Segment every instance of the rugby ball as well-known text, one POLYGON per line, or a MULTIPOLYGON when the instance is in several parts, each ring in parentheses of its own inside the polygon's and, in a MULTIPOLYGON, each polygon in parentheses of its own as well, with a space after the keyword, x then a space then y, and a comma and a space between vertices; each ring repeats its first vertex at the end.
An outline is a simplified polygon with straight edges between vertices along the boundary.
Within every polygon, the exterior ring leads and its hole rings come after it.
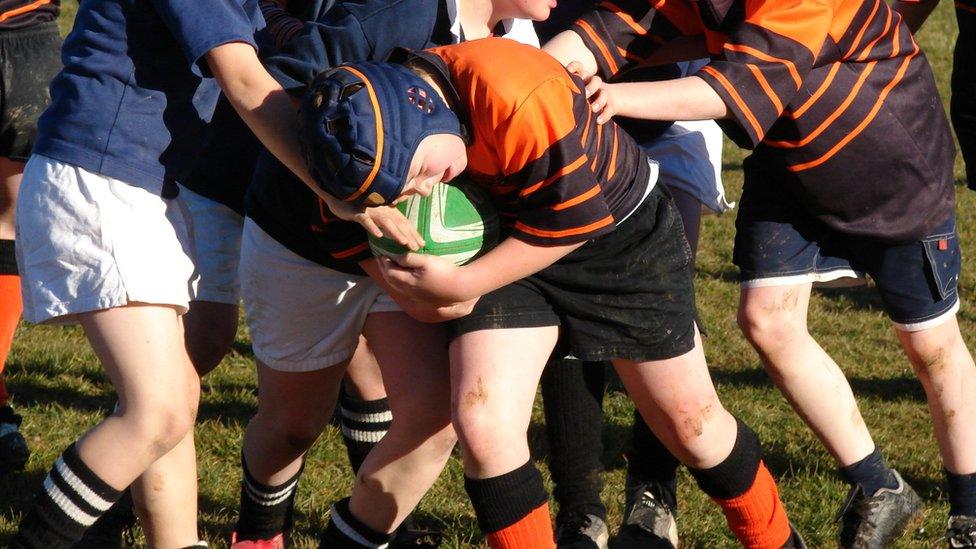
MULTIPOLYGON (((429 196, 413 195, 398 204, 397 208, 412 222, 425 242, 425 246, 414 252, 441 257, 458 265, 463 265, 480 256, 497 244, 499 232, 499 218, 488 193, 462 175, 447 183, 437 183, 429 196)), ((369 242, 373 255, 397 255, 407 253, 408 249, 391 239, 370 236, 369 242)))

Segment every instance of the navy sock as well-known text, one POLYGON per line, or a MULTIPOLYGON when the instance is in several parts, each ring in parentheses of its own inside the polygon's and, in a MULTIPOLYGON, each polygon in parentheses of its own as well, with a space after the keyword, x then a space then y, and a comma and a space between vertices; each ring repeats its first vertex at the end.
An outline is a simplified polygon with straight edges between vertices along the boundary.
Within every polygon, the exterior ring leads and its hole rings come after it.
POLYGON ((950 507, 950 515, 955 516, 976 516, 976 473, 958 475, 945 471, 948 484, 950 507))
POLYGON ((876 447, 873 452, 861 460, 848 466, 840 468, 840 473, 844 480, 850 484, 860 485, 866 496, 871 496, 883 488, 893 489, 898 486, 898 482, 891 469, 885 462, 881 450, 876 447))

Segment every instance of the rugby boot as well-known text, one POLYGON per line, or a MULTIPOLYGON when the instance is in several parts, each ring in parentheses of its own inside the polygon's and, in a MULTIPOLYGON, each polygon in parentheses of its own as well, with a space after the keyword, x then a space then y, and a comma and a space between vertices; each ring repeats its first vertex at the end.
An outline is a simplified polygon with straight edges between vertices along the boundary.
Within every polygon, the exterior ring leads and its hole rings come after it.
POLYGON ((423 528, 419 526, 414 519, 413 515, 409 515, 399 527, 396 532, 395 536, 389 545, 390 549, 407 549, 436 548, 440 546, 443 535, 441 531, 431 528, 423 528))
POLYGON ((609 532, 605 521, 598 516, 574 511, 565 514, 564 518, 557 524, 556 533, 556 544, 558 549, 608 549, 609 532))
POLYGON ((913 520, 920 516, 922 507, 920 498, 912 488, 905 482, 897 471, 892 471, 898 483, 894 489, 882 488, 868 497, 859 485, 853 485, 836 518, 842 523, 839 539, 839 546, 845 549, 881 549, 889 547, 899 538, 913 520))
POLYGON ((678 544, 678 533, 675 519, 676 513, 675 497, 670 488, 658 483, 642 482, 628 475, 626 483, 626 497, 625 520, 610 547, 614 549, 675 549, 678 544))
POLYGON ((949 517, 946 535, 947 546, 951 549, 966 548, 976 548, 976 516, 966 516, 958 515, 949 517))
POLYGON ((231 536, 231 549, 286 549, 285 538, 283 532, 269 539, 265 540, 237 540, 237 533, 233 532, 231 536))
POLYGON ((24 469, 30 453, 26 441, 19 430, 22 420, 21 416, 15 414, 10 406, 2 406, 0 410, 0 474, 24 469))

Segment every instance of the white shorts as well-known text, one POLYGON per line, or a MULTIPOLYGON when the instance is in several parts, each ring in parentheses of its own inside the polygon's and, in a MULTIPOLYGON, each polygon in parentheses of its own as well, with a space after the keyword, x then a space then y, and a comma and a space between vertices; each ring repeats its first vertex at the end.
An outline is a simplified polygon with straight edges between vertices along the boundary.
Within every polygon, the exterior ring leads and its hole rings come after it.
POLYGON ((159 195, 157 182, 148 183, 146 188, 101 175, 39 155, 32 155, 25 168, 17 204, 18 263, 21 275, 25 320, 37 323, 56 319, 60 322, 71 322, 71 315, 126 305, 131 302, 170 305, 185 313, 191 298, 194 273, 191 237, 185 205, 181 199, 164 199, 159 195))
POLYGON ((246 218, 244 225, 241 252, 240 274, 242 295, 248 328, 256 358, 272 369, 287 372, 305 372, 323 369, 351 358, 357 346, 367 315, 371 313, 400 311, 399 307, 370 277, 352 275, 333 270, 305 259, 289 250, 266 233, 252 220, 246 218))
POLYGON ((231 208, 196 193, 180 185, 180 196, 185 204, 191 218, 191 241, 193 246, 192 255, 199 276, 196 280, 193 289, 193 299, 235 305, 240 301, 240 288, 238 270, 240 259, 241 236, 244 218, 231 208))

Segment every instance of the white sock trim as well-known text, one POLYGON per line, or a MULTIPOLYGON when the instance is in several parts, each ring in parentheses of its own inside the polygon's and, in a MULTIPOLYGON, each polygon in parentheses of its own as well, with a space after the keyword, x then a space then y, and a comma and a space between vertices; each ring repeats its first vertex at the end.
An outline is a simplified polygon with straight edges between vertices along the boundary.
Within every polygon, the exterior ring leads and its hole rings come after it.
POLYGON ((331 519, 337 528, 349 539, 365 547, 372 549, 388 549, 390 544, 386 543, 379 545, 371 542, 365 538, 347 523, 343 519, 334 506, 332 508, 331 519))
POLYGON ((77 506, 54 482, 49 474, 46 478, 43 484, 47 494, 58 507, 70 518, 77 523, 85 527, 92 525, 97 520, 97 516, 89 514, 77 506))
POLYGON ((102 512, 106 512, 113 503, 104 499, 89 488, 67 465, 64 461, 63 457, 59 456, 55 463, 55 467, 58 472, 76 493, 78 493, 89 505, 102 512))

